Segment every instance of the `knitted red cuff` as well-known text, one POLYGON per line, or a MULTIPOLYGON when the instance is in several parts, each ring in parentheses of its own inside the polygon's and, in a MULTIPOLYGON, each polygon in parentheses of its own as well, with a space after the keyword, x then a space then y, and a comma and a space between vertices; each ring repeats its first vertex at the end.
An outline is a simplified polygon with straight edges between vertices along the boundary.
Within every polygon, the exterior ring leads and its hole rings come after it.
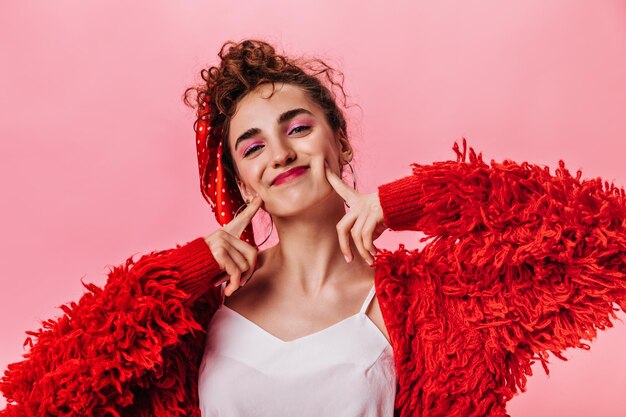
POLYGON ((214 257, 208 245, 203 237, 199 237, 178 248, 171 253, 171 259, 179 268, 181 272, 181 279, 178 283, 178 287, 190 295, 186 303, 191 303, 210 289, 211 279, 222 272, 223 272, 214 257))
POLYGON ((383 212, 384 221, 389 228, 395 231, 410 230, 414 230, 421 211, 419 202, 421 198, 418 186, 418 179, 414 174, 385 184, 378 187, 379 198, 383 212))

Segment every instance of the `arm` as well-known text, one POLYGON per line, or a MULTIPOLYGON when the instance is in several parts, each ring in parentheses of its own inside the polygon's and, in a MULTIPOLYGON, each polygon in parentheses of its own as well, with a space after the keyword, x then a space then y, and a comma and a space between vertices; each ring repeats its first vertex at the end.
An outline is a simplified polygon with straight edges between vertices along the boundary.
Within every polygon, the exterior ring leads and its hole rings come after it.
POLYGON ((118 410, 131 404, 140 387, 145 387, 162 376, 164 368, 173 365, 172 349, 203 328, 196 320, 192 308, 193 302, 209 289, 211 279, 221 271, 203 238, 198 238, 182 246, 145 255, 137 261, 130 258, 123 264, 109 271, 106 285, 102 289, 93 284, 83 284, 89 291, 76 302, 61 306, 65 313, 60 319, 43 321, 43 329, 28 334, 37 338, 35 344, 29 336, 23 345, 30 344, 30 352, 24 354, 25 360, 9 365, 0 382, 0 389, 7 399, 7 407, 0 415, 95 415, 105 415, 105 409, 118 410))
POLYGON ((466 314, 465 320, 481 329, 486 338, 486 348, 494 348, 494 360, 507 361, 512 369, 527 373, 526 364, 532 359, 540 359, 545 366, 548 351, 560 356, 560 352, 569 347, 589 348, 582 340, 594 340, 597 329, 609 328, 615 316, 613 304, 626 308, 626 216, 625 193, 599 179, 580 181, 581 173, 572 178, 562 162, 553 177, 547 169, 525 163, 519 165, 511 161, 487 165, 470 148, 470 161, 465 163, 465 148, 462 155, 455 144, 457 160, 424 165, 413 164, 413 175, 379 186, 379 195, 386 225, 393 230, 415 230, 440 239, 423 249, 429 259, 444 259, 447 263, 441 282, 441 292, 463 302, 471 314, 466 314))

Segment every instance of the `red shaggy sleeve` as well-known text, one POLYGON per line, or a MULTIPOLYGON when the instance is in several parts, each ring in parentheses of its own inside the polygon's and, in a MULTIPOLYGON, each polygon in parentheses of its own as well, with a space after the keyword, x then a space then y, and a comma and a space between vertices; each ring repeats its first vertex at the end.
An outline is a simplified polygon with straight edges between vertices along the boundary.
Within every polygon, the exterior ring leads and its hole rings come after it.
POLYGON ((151 415, 186 415, 180 403, 186 394, 177 391, 185 388, 174 380, 187 378, 183 373, 171 375, 173 369, 184 370, 184 364, 177 355, 185 352, 188 347, 178 348, 177 344, 193 341, 184 337, 204 331, 190 308, 194 300, 211 288, 210 280, 221 271, 203 238, 198 238, 182 246, 148 254, 133 262, 132 255, 124 264, 110 269, 105 287, 82 283, 88 290, 79 301, 60 306, 66 314, 55 320, 46 320, 38 331, 29 331, 24 346, 30 345, 30 351, 24 354, 25 360, 9 365, 0 382, 0 388, 7 400, 7 407, 0 412, 0 416, 85 416, 115 416, 124 415, 127 407, 138 402, 151 403, 152 409, 165 409, 168 413, 151 415), (142 388, 149 388, 150 392, 142 393, 142 388), (172 348, 180 349, 174 355, 172 348))
POLYGON ((463 137, 463 153, 455 142, 456 161, 437 162, 431 165, 412 164, 413 175, 380 186, 378 190, 386 224, 393 230, 415 230, 438 238, 426 246, 423 253, 431 260, 442 259, 441 292, 462 304, 466 322, 482 328, 486 336, 485 347, 494 351, 494 367, 505 363, 511 371, 509 384, 523 386, 531 359, 540 359, 545 366, 549 350, 561 358, 560 352, 569 347, 589 348, 582 340, 592 341, 597 330, 612 326, 611 319, 616 319, 614 303, 626 309, 626 203, 624 188, 618 189, 599 178, 581 180, 581 171, 573 178, 560 160, 554 177, 548 169, 526 163, 518 164, 509 160, 488 165, 470 147, 470 161, 466 162, 466 141, 463 137))

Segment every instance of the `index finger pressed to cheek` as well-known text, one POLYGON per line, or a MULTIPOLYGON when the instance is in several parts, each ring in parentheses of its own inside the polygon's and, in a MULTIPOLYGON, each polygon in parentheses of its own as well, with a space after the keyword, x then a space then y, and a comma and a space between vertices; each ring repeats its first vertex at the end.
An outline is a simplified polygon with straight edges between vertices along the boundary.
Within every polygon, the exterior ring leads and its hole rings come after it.
POLYGON ((337 174, 333 172, 331 168, 327 167, 325 169, 325 174, 328 181, 338 194, 343 194, 342 187, 341 189, 342 181, 337 174))
POLYGON ((330 181, 330 177, 331 171, 327 163, 328 162, 324 162, 324 169, 326 178, 330 181))
POLYGON ((328 162, 328 161, 325 160, 324 163, 324 168, 327 175, 327 176, 331 176, 334 174, 336 175, 328 162))

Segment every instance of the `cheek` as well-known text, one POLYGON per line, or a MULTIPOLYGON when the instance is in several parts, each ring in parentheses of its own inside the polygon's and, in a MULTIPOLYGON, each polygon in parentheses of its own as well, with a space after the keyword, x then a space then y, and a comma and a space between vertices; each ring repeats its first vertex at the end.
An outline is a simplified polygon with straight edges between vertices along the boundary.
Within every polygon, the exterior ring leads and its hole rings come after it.
POLYGON ((330 163, 332 167, 339 167, 339 154, 336 148, 331 145, 330 145, 325 149, 324 155, 325 159, 330 163))
POLYGON ((238 168, 240 180, 246 184, 250 185, 254 185, 258 181, 256 175, 255 167, 251 164, 241 164, 238 168))
POLYGON ((311 144, 310 154, 314 155, 316 154, 328 160, 332 160, 337 159, 338 151, 335 145, 331 142, 332 138, 330 139, 323 137, 311 144))

